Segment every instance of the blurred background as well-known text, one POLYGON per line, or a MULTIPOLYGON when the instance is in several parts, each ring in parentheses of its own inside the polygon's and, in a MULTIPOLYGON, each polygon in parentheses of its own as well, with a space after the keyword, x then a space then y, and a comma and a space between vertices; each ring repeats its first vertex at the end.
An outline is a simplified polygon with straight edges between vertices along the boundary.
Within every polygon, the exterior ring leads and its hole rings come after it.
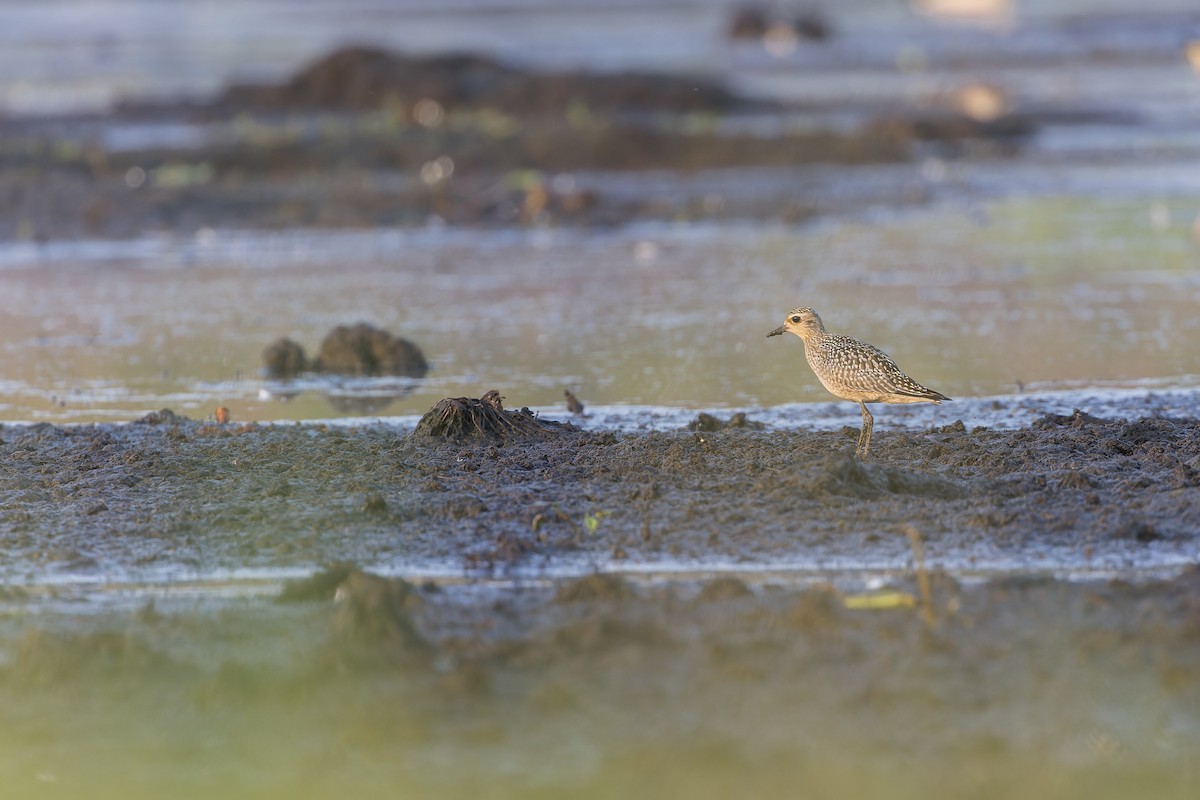
POLYGON ((1195 389, 1200 374, 1200 10, 1190 0, 1043 0, 861 0, 789 3, 454 0, 450 2, 62 0, 0 4, 0 419, 64 421, 129 420, 162 406, 201 419, 226 406, 235 421, 420 414, 441 398, 501 389, 509 405, 565 412, 564 388, 592 407, 749 408, 830 399, 807 371, 798 342, 763 338, 797 304, 816 306, 830 327, 882 345, 912 376, 956 398, 1104 389, 1195 389), (359 361, 337 362, 321 344, 339 325, 373 325, 371 340, 340 342, 359 361), (273 363, 263 352, 284 340, 304 359, 273 363), (404 342, 426 365, 377 357, 404 342))

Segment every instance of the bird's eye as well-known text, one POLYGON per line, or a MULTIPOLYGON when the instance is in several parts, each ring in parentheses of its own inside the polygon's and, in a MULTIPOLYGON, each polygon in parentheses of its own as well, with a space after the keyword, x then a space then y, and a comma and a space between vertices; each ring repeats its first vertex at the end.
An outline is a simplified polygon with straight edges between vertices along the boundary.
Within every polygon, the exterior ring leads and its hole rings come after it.
POLYGON ((801 320, 801 316, 799 315, 793 315, 790 319, 791 323, 798 324, 801 320))

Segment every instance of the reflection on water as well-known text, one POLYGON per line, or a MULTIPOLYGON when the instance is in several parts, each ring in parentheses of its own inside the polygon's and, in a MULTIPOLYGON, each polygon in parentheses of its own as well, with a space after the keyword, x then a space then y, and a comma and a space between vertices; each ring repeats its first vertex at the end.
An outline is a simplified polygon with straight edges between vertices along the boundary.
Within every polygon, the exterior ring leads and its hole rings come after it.
POLYGON ((5 344, 0 418, 11 420, 121 420, 166 406, 202 419, 224 404, 235 421, 330 417, 381 412, 418 415, 444 396, 473 396, 501 387, 513 405, 558 407, 568 386, 588 405, 639 404, 696 408, 765 405, 830 399, 807 370, 799 342, 764 338, 790 308, 802 302, 819 308, 831 330, 850 333, 882 346, 917 379, 956 397, 1010 394, 1028 388, 1133 385, 1143 379, 1189 385, 1200 372, 1200 253, 1189 227, 1193 208, 1169 198, 1100 200, 1037 197, 864 215, 797 228, 753 226, 655 226, 619 231, 301 233, 272 235, 212 232, 195 241, 154 240, 100 247, 1 248, 0 334, 5 344), (274 398, 291 392, 260 377, 262 348, 281 336, 312 343, 333 325, 367 321, 416 342, 432 364, 424 382, 316 383, 284 404, 274 398))
POLYGON ((258 400, 286 404, 293 403, 306 392, 322 397, 337 416, 360 417, 381 415, 391 406, 414 392, 422 380, 415 378, 359 378, 347 379, 323 376, 306 376, 293 380, 269 380, 264 382, 258 393, 258 400))

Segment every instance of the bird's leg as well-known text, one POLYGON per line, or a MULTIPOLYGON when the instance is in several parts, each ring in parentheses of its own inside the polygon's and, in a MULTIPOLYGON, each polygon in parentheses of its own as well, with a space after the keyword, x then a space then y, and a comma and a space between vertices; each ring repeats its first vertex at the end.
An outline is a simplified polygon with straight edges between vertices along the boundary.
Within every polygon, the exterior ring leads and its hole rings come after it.
POLYGON ((860 401, 860 407, 862 411, 862 426, 858 443, 856 450, 856 454, 865 458, 868 453, 873 426, 873 417, 867 408, 865 402, 860 401))

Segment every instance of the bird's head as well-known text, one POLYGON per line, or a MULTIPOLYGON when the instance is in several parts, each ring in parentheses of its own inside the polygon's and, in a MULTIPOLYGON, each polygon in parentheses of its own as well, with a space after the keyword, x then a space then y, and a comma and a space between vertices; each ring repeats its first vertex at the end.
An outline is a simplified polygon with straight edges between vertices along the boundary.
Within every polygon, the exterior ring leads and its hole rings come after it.
POLYGON ((818 314, 811 307, 799 307, 790 312, 786 318, 784 324, 768 333, 768 337, 780 335, 786 332, 792 333, 806 340, 811 336, 824 332, 824 326, 818 314))

